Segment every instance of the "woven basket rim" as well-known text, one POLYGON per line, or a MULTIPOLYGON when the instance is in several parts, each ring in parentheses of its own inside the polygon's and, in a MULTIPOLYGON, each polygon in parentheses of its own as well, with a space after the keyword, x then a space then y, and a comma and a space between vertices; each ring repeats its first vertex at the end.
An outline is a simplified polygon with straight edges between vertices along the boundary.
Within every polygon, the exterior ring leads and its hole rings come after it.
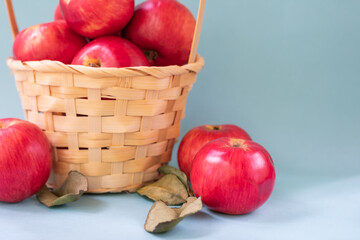
POLYGON ((84 75, 95 78, 110 77, 122 77, 145 76, 153 76, 158 78, 162 78, 171 76, 175 75, 179 75, 191 72, 199 73, 204 66, 204 59, 199 55, 197 55, 196 61, 193 63, 186 64, 182 66, 175 65, 160 67, 155 66, 147 67, 136 67, 114 68, 94 68, 86 66, 76 65, 68 65, 58 61, 47 60, 35 61, 24 61, 16 60, 11 57, 6 60, 7 64, 11 71, 34 71, 50 73, 71 73, 84 75))

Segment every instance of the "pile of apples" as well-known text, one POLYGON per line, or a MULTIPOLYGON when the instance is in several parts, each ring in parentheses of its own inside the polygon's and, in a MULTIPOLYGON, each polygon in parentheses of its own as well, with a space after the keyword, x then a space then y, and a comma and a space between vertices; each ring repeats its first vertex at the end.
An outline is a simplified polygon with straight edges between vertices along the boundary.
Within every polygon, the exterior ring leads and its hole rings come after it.
POLYGON ((55 12, 53 22, 39 24, 25 29, 19 33, 14 42, 13 53, 15 59, 23 61, 29 61, 50 60, 59 61, 65 64, 82 65, 92 67, 109 67, 156 66, 182 65, 188 62, 196 21, 190 10, 176 0, 148 0, 135 7, 135 0, 60 0, 55 12))
POLYGON ((273 190, 276 176, 273 161, 270 155, 264 147, 257 143, 253 142, 251 138, 247 132, 238 126, 229 124, 215 126, 211 125, 204 125, 193 128, 185 135, 180 144, 178 152, 178 163, 179 167, 187 176, 190 180, 193 191, 197 197, 201 196, 204 204, 212 210, 228 214, 245 214, 253 211, 265 203, 270 196, 273 190))

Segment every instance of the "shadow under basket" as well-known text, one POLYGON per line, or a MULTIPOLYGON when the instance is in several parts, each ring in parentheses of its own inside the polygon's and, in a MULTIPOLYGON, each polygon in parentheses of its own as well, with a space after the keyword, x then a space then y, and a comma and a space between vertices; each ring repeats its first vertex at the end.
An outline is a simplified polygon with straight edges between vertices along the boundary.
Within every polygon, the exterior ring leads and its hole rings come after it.
POLYGON ((70 170, 77 170, 87 177, 89 185, 88 193, 96 193, 134 191, 148 182, 153 181, 159 177, 157 169, 171 160, 171 155, 174 144, 180 133, 180 121, 184 117, 186 101, 188 94, 196 80, 196 76, 204 66, 204 59, 197 55, 196 62, 182 66, 115 68, 94 68, 71 65, 66 65, 56 61, 35 61, 23 62, 8 58, 7 63, 16 80, 16 86, 21 98, 23 108, 27 120, 38 125, 47 135, 53 147, 54 160, 52 173, 47 184, 53 188, 58 187, 65 179, 70 170))

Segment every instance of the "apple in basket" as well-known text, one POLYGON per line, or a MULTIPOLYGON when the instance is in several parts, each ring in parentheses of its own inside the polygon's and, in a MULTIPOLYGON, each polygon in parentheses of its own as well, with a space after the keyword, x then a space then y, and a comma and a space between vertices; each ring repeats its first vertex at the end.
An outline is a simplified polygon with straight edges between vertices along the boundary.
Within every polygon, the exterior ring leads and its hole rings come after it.
POLYGON ((127 27, 124 30, 123 37, 128 39, 139 47, 143 51, 144 51, 151 65, 161 66, 174 65, 182 65, 187 63, 191 48, 196 21, 191 12, 183 5, 180 2, 172 0, 147 0, 136 7, 134 15, 127 27))
POLYGON ((60 0, 60 6, 65 19, 72 29, 81 35, 90 38, 94 38, 106 35, 116 34, 122 30, 130 20, 134 12, 134 0, 60 0))
POLYGON ((63 20, 61 20, 52 22, 35 25, 25 29, 18 34, 13 45, 13 54, 15 59, 23 61, 55 60, 60 61, 66 64, 70 63, 75 55, 87 42, 85 38, 75 33, 63 20))
POLYGON ((106 36, 95 39, 83 47, 74 58, 72 62, 73 65, 81 65, 93 67, 115 67, 119 68, 123 67, 140 66, 149 66, 149 62, 141 50, 129 41, 120 37, 116 36, 106 36))
POLYGON ((63 15, 61 11, 60 5, 59 3, 56 7, 54 14, 54 18, 55 22, 57 20, 62 20, 64 19, 63 15))
POLYGON ((256 209, 265 203, 271 194, 275 183, 275 171, 273 162, 270 155, 264 147, 252 141, 232 138, 220 138, 205 145, 196 155, 193 162, 190 179, 193 190, 196 196, 202 196, 203 203, 209 208, 213 210, 228 214, 246 214, 256 209))
POLYGON ((230 137, 251 140, 250 136, 246 131, 236 125, 228 124, 223 125, 204 125, 196 127, 192 129, 185 135, 181 141, 178 151, 178 164, 180 169, 189 177, 193 160, 195 156, 202 147, 209 142, 216 139, 224 137, 230 137))
POLYGON ((23 120, 7 118, 9 119, 0 119, 0 201, 9 202, 19 202, 35 194, 45 184, 49 177, 52 166, 52 153, 51 146, 46 135, 42 131, 39 127, 32 123, 23 120))

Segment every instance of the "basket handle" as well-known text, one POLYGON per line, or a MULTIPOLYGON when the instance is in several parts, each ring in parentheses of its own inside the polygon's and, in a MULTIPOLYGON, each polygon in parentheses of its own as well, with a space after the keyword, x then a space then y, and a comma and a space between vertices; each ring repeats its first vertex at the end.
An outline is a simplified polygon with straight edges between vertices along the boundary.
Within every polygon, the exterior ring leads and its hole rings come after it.
POLYGON ((188 63, 194 63, 196 59, 197 51, 200 38, 201 30, 203 22, 203 19, 205 11, 206 0, 200 0, 199 7, 198 11, 196 24, 194 33, 192 45, 189 58, 188 63))
MULTIPOLYGON (((195 30, 191 49, 189 58, 188 63, 192 63, 195 62, 196 58, 197 52, 200 36, 203 20, 205 10, 206 0, 200 0, 197 18, 195 30)), ((8 16, 12 33, 13 39, 15 39, 19 32, 13 7, 12 2, 11 0, 5 0, 6 8, 7 8, 8 16)))
POLYGON ((18 27, 16 20, 13 7, 12 2, 11 0, 5 0, 6 8, 7 8, 8 16, 12 33, 13 39, 15 39, 19 32, 18 27))

